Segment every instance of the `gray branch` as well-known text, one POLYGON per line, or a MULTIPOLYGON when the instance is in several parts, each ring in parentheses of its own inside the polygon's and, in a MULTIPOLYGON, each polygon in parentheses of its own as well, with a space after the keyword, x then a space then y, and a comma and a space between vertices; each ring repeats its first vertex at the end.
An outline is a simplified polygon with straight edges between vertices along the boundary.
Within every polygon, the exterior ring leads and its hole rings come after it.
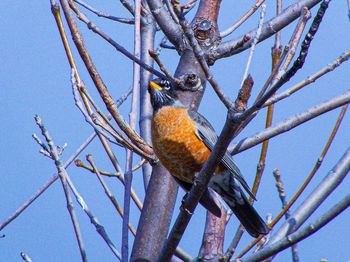
POLYGON ((147 2, 152 13, 157 23, 161 29, 162 31, 168 39, 176 48, 180 53, 184 48, 183 38, 182 35, 182 31, 180 27, 172 18, 172 17, 163 6, 163 2, 159 0, 147 0, 147 2))
MULTIPOLYGON (((300 13, 303 8, 306 7, 310 9, 320 2, 322 0, 301 0, 296 3, 290 6, 283 11, 282 14, 264 23, 262 28, 262 32, 259 38, 258 43, 268 38, 276 33, 298 18, 300 17, 300 13)), ((218 47, 208 54, 209 63, 214 63, 218 59, 225 57, 228 57, 241 52, 247 49, 252 45, 254 37, 258 29, 256 28, 248 33, 233 40, 228 41, 221 43, 218 47), (249 37, 251 40, 243 42, 243 39, 249 37), (244 42, 242 46, 238 44, 244 42)))

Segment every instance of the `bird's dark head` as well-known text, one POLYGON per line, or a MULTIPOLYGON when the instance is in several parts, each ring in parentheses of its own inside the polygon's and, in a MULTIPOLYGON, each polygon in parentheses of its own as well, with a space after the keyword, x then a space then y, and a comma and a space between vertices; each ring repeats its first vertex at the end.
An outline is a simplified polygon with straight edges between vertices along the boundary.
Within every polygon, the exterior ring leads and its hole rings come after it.
POLYGON ((148 90, 149 90, 152 105, 154 110, 156 111, 163 107, 164 106, 170 106, 178 103, 178 97, 173 87, 172 86, 170 81, 158 78, 152 81, 150 81, 148 90))

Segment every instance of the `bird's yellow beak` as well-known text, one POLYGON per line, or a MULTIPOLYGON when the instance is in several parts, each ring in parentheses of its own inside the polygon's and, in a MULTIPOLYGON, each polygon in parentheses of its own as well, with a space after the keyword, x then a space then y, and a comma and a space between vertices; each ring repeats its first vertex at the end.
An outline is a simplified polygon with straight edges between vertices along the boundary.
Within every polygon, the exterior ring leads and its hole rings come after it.
POLYGON ((161 86, 154 82, 155 81, 150 81, 150 85, 149 83, 150 88, 161 91, 162 90, 161 86))

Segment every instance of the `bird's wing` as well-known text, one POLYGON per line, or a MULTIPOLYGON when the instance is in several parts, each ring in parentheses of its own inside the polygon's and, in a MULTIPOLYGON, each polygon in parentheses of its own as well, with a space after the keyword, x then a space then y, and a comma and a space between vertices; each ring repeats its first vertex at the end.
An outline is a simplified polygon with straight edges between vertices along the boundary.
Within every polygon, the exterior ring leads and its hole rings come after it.
MULTIPOLYGON (((192 110, 188 110, 188 113, 191 118, 196 124, 197 131, 197 135, 204 143, 210 150, 214 150, 213 149, 218 139, 218 137, 214 129, 207 119, 205 118, 197 112, 192 110)), ((221 161, 221 162, 240 183, 242 186, 253 199, 255 198, 250 189, 248 185, 244 179, 239 169, 230 155, 226 152, 221 161)))

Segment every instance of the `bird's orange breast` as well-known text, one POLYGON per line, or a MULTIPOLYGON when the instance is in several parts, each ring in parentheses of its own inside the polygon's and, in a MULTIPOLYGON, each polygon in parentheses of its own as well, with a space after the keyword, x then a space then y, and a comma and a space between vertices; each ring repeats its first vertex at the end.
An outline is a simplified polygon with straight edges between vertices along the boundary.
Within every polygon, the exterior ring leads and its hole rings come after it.
POLYGON ((200 171, 201 167, 207 159, 210 153, 209 149, 205 145, 196 135, 196 126, 188 114, 186 108, 163 107, 155 114, 152 120, 152 141, 154 150, 161 162, 169 171, 174 176, 186 182, 191 183, 195 173, 200 171))

